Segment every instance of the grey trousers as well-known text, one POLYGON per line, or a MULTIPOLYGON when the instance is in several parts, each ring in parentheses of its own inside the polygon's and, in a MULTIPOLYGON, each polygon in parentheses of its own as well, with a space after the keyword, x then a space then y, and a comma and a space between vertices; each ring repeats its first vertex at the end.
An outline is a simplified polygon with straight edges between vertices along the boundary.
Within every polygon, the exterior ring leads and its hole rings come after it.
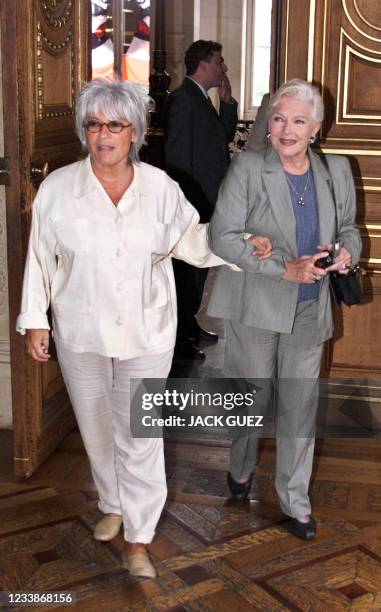
MULTIPOLYGON (((227 377, 247 379, 263 379, 258 381, 262 390, 258 395, 259 401, 271 403, 272 397, 272 386, 271 381, 277 378, 276 392, 277 412, 277 450, 275 486, 282 510, 287 515, 297 518, 311 513, 308 491, 312 469, 314 446, 314 426, 318 403, 318 381, 323 345, 317 338, 317 301, 308 301, 298 305, 292 333, 288 334, 278 333, 247 326, 232 320, 225 321, 226 333, 225 371, 227 377)), ((230 457, 230 473, 235 480, 248 479, 257 462, 258 437, 241 435, 233 439, 230 457)))

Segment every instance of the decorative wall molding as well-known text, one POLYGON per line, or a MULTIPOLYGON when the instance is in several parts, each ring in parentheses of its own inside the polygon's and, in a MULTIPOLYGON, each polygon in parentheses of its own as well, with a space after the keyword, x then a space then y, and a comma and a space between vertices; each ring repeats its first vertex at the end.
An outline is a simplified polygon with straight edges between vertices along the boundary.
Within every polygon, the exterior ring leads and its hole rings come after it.
MULTIPOLYGON (((358 8, 359 0, 342 0, 342 2, 345 14, 352 27, 362 36, 377 43, 381 43, 381 22, 375 25, 370 22, 369 19, 365 18, 362 10, 358 8)), ((368 14, 371 9, 370 2, 368 2, 366 8, 368 14)), ((379 15, 373 15, 375 19, 379 18, 379 15)))
POLYGON ((72 39, 73 35, 73 30, 71 26, 67 35, 61 42, 54 43, 56 42, 50 40, 46 34, 42 30, 40 22, 37 27, 39 33, 41 33, 42 38, 46 46, 52 51, 59 52, 63 50, 68 46, 72 39))
POLYGON ((316 0, 310 0, 309 15, 309 21, 308 44, 308 60, 307 77, 307 81, 313 81, 313 66, 315 51, 314 45, 315 43, 315 32, 316 10, 316 0))
POLYGON ((38 22, 36 29, 36 56, 37 110, 37 114, 39 121, 48 118, 56 118, 66 116, 73 116, 75 112, 75 76, 76 72, 75 67, 74 30, 72 26, 70 26, 66 35, 60 41, 52 41, 43 30, 41 22, 38 22), (67 76, 71 81, 67 83, 68 91, 68 98, 67 103, 62 103, 58 105, 48 105, 44 103, 45 85, 44 65, 43 56, 46 51, 49 55, 56 56, 61 56, 65 53, 69 53, 70 70, 67 76))
POLYGON ((378 100, 381 81, 381 59, 380 52, 360 44, 349 37, 345 29, 341 27, 340 36, 340 44, 337 91, 336 123, 354 126, 364 126, 364 125, 381 127, 381 114, 366 109, 363 99, 356 99, 356 85, 359 74, 366 69, 368 81, 367 91, 361 88, 362 95, 374 100, 378 100), (374 78, 369 77, 372 72, 374 78))
MULTIPOLYGON (((377 30, 381 31, 380 22, 378 25, 372 24, 369 20, 370 18, 374 18, 376 16, 373 16, 369 15, 369 19, 365 17, 362 11, 363 10, 358 7, 359 0, 353 0, 355 10, 362 21, 367 25, 377 30)), ((369 7, 369 2, 366 8, 369 11, 371 7, 369 7)))
POLYGON ((66 25, 69 20, 71 16, 73 5, 72 0, 40 0, 41 11, 46 21, 51 27, 56 29, 60 29, 66 25))
MULTIPOLYGON (((12 423, 11 375, 10 360, 9 323, 8 288, 7 247, 7 235, 5 191, 5 187, 0 185, 0 387, 1 391, 0 412, 0 428, 6 428, 11 429, 12 423)), ((0 41, 0 155, 4 156, 3 127, 3 107, 2 84, 2 75, 1 39, 0 41)))

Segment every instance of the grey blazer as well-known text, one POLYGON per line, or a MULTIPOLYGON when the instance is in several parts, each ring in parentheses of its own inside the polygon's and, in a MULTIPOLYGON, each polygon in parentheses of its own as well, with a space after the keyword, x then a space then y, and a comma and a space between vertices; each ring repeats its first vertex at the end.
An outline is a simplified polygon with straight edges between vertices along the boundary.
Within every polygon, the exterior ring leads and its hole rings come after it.
MULTIPOLYGON (((219 271, 209 304, 208 315, 237 320, 247 325, 276 332, 291 333, 297 304, 298 284, 281 279, 285 270, 284 261, 298 258, 295 219, 287 182, 278 155, 270 145, 265 151, 244 151, 235 155, 220 190, 216 209, 211 220, 209 232, 211 249, 218 255, 241 268, 243 272, 234 271, 225 267, 219 271), (270 237, 273 245, 273 254, 268 260, 262 261, 251 255, 252 249, 243 237, 246 232, 270 237)), ((359 260, 361 244, 358 230, 354 227, 356 207, 354 184, 348 159, 330 154, 327 158, 335 188, 338 215, 339 241, 351 252, 353 263, 359 260)), ((335 239, 335 209, 332 194, 332 181, 319 156, 308 150, 316 188, 321 244, 333 243, 335 239)), ((319 338, 322 342, 331 336, 333 330, 328 277, 322 280, 319 298, 319 338)))
POLYGON ((245 149, 254 150, 259 150, 267 147, 268 142, 267 138, 268 122, 267 112, 271 94, 267 93, 263 97, 254 122, 253 124, 246 143, 245 149))

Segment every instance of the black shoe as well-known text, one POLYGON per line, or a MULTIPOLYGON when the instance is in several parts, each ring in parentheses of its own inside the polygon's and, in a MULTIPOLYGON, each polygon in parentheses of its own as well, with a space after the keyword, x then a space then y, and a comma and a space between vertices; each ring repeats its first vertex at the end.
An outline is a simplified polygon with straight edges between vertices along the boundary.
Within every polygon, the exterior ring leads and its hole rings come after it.
POLYGON ((187 342, 181 342, 176 344, 174 353, 176 357, 180 357, 191 361, 196 360, 200 361, 205 359, 206 356, 204 352, 199 349, 199 348, 189 341, 187 342))
POLYGON ((290 532, 294 535, 298 537, 303 539, 308 540, 315 538, 316 534, 316 524, 315 519, 311 516, 309 521, 307 523, 303 523, 295 518, 291 518, 288 523, 288 527, 290 532))
POLYGON ((252 475, 246 482, 240 483, 234 480, 228 471, 227 478, 227 482, 229 490, 230 490, 231 496, 237 499, 246 499, 250 493, 252 481, 252 475))
POLYGON ((191 341, 196 342, 201 341, 209 343, 216 343, 218 340, 218 334, 214 332, 205 330, 200 327, 199 327, 190 338, 191 341))

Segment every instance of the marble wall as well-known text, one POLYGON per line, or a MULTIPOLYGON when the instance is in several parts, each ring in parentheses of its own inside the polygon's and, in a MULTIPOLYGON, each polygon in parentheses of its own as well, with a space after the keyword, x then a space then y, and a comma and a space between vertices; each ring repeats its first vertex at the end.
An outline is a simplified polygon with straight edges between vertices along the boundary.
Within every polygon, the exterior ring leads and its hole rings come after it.
POLYGON ((171 91, 180 84, 184 76, 184 64, 183 59, 186 48, 195 40, 199 38, 219 41, 223 46, 223 55, 229 70, 228 74, 231 81, 234 96, 239 102, 240 94, 241 72, 241 53, 243 0, 192 0, 167 0, 167 30, 168 70, 172 78, 171 91))
MULTIPOLYGON (((5 187, 0 185, 0 428, 11 428, 12 424, 11 381, 10 356, 9 331, 8 289, 6 235, 5 187)), ((1 68, 1 43, 0 46, 0 157, 4 157, 3 124, 2 89, 1 68)))
POLYGON ((242 0, 209 0, 206 2, 201 0, 200 5, 200 38, 207 39, 212 39, 221 43, 223 47, 222 53, 228 68, 228 74, 232 87, 232 92, 235 99, 240 103, 242 40, 242 32, 243 4, 242 0))
POLYGON ((185 49, 194 41, 194 18, 193 3, 185 0, 166 0, 167 16, 166 28, 167 34, 166 38, 167 46, 167 68, 171 78, 170 90, 172 90, 181 84, 185 73, 184 60, 185 49))

